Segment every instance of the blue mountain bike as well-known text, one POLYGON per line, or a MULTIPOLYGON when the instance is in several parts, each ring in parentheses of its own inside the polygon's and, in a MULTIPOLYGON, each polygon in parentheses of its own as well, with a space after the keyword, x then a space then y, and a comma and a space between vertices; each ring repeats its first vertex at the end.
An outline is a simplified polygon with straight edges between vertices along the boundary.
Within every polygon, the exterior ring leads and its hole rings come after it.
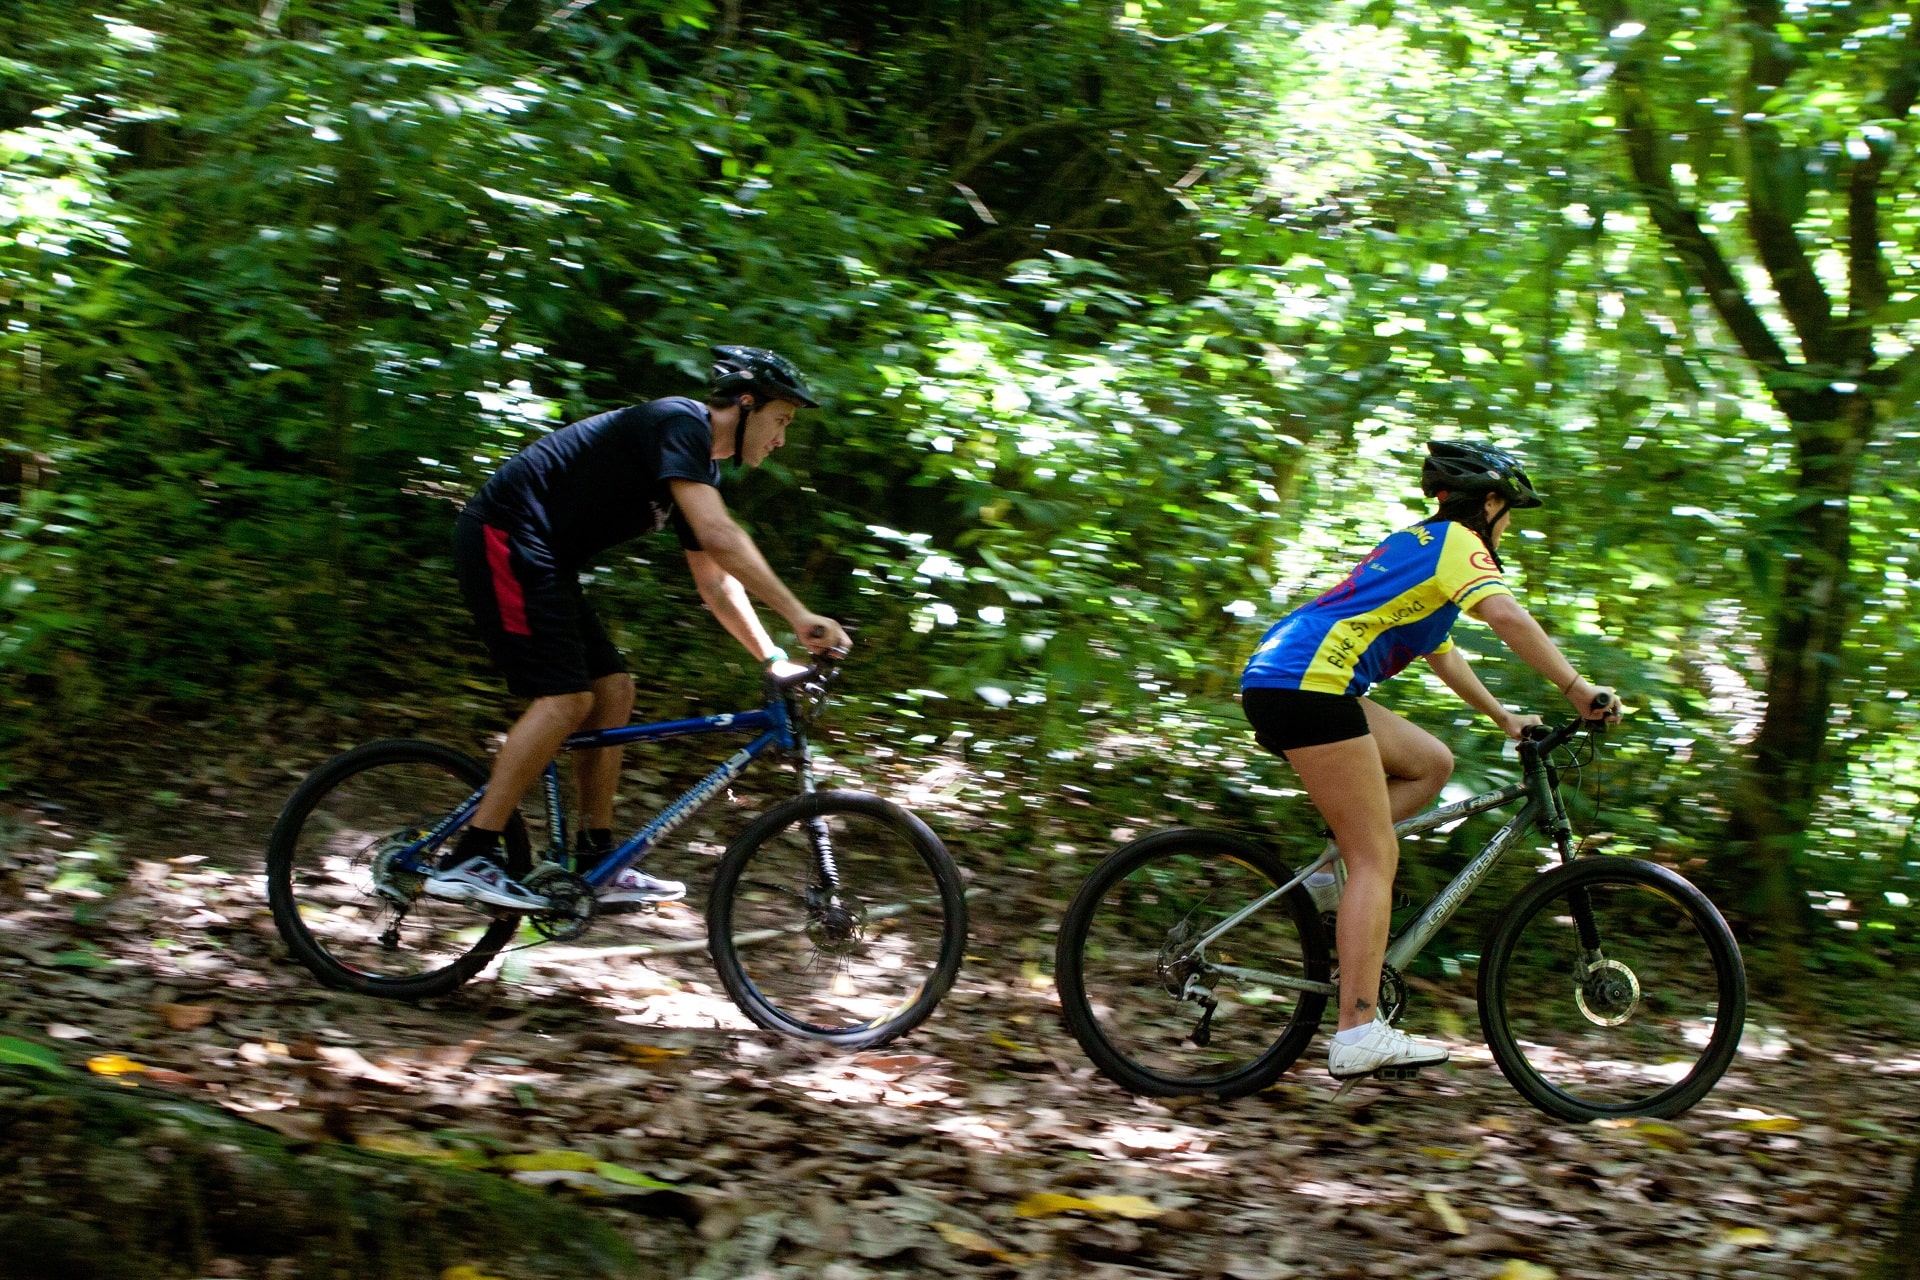
POLYGON ((917 817, 877 795, 816 788, 806 736, 840 670, 823 658, 795 676, 765 679, 766 704, 757 710, 579 733, 566 740, 563 752, 711 734, 751 734, 749 741, 598 864, 582 870, 572 862, 556 764, 544 774, 546 851, 536 854, 526 818, 516 813, 501 842, 507 871, 551 904, 538 914, 492 913, 426 896, 421 884, 481 801, 489 769, 469 755, 432 742, 390 739, 352 749, 320 766, 290 797, 273 831, 267 858, 269 896, 277 928, 293 956, 327 985, 393 998, 418 999, 446 994, 483 970, 526 924, 544 941, 568 941, 586 934, 596 919, 595 890, 642 859, 765 753, 780 752, 795 766, 800 793, 756 818, 727 849, 714 874, 707 913, 708 945, 722 982, 736 1005, 758 1026, 847 1048, 871 1047, 923 1023, 953 983, 965 948, 967 915, 963 876, 936 835, 917 817))

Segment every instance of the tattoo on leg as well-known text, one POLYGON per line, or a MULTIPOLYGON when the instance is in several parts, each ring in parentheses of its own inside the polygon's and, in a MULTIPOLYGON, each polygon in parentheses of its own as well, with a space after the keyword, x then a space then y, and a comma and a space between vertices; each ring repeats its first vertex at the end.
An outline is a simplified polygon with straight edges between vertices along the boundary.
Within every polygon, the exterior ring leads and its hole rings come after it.
POLYGON ((1363 1011, 1373 1008, 1372 1004, 1364 998, 1356 998, 1354 1002, 1354 1009, 1357 1011, 1363 1011))

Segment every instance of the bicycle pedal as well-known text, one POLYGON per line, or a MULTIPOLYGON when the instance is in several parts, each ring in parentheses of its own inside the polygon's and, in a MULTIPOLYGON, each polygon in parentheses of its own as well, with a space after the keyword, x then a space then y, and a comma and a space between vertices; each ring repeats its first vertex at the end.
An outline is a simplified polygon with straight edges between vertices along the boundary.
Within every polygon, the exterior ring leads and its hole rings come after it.
POLYGON ((1372 1074, 1371 1078, 1391 1082, 1410 1081, 1417 1078, 1421 1070, 1420 1066, 1396 1065, 1381 1068, 1372 1074))

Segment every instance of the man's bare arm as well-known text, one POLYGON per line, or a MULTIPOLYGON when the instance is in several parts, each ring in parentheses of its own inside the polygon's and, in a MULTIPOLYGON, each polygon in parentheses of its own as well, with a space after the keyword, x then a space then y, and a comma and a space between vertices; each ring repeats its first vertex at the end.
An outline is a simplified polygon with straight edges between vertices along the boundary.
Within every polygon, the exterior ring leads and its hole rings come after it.
POLYGON ((758 617, 745 590, 739 582, 704 551, 688 550, 685 554, 694 580, 702 598, 721 625, 758 661, 767 661, 779 652, 758 617))
POLYGON ((716 488, 680 478, 668 481, 676 504, 688 523, 706 556, 754 597, 767 604, 787 620, 803 645, 813 652, 852 646, 849 637, 835 620, 809 611, 775 574, 746 532, 731 518, 716 488))

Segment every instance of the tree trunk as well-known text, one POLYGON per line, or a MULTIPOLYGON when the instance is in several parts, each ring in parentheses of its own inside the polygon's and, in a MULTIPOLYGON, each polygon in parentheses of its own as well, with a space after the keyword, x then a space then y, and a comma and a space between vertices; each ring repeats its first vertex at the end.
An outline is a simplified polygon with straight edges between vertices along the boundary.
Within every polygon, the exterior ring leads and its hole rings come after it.
POLYGON ((1782 558, 1766 682, 1766 713, 1715 870, 1721 884, 1745 886, 1744 915, 1767 928, 1769 956, 1758 976, 1764 989, 1789 989, 1803 968, 1802 949, 1810 933, 1811 913, 1797 859, 1820 795, 1835 769, 1827 747, 1827 727, 1843 643, 1856 608, 1849 564, 1852 550, 1850 498, 1860 446, 1871 430, 1873 408, 1867 396, 1821 397, 1837 411, 1822 419, 1794 421, 1800 456, 1799 501, 1782 526, 1782 558))

